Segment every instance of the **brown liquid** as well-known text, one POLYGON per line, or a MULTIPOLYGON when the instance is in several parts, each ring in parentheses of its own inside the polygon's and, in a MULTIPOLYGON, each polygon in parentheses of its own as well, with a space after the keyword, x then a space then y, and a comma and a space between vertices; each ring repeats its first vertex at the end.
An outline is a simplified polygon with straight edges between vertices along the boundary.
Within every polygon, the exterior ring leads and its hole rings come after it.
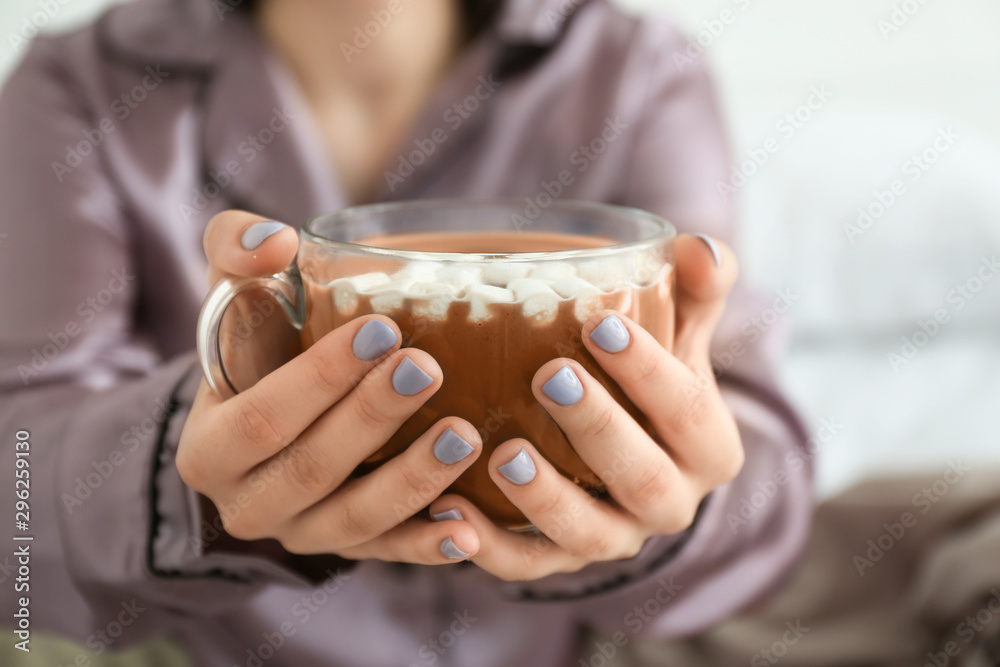
MULTIPOLYGON (((403 345, 423 349, 435 358, 445 374, 441 389, 403 425, 387 444, 361 465, 356 472, 363 475, 405 449, 443 416, 459 416, 477 427, 484 444, 484 453, 448 490, 466 497, 500 526, 523 527, 527 520, 508 500, 489 477, 487 465, 492 449, 515 436, 529 440, 565 476, 588 489, 602 490, 601 481, 579 458, 563 433, 532 395, 531 380, 540 366, 556 357, 576 359, 650 433, 649 423, 586 350, 581 339, 581 322, 576 318, 574 299, 560 301, 555 318, 546 324, 526 318, 519 303, 490 303, 490 317, 477 321, 470 319, 470 303, 452 300, 443 319, 414 314, 408 302, 388 315, 397 323, 404 335, 403 345)), ((494 253, 537 252, 598 247, 615 243, 609 239, 584 236, 534 233, 435 233, 371 237, 361 242, 367 245, 426 251, 494 253)), ((599 306, 623 312, 648 330, 665 347, 669 348, 673 334, 672 272, 664 271, 661 280, 645 287, 633 287, 599 295, 599 306)), ((327 332, 360 315, 374 312, 369 297, 359 294, 357 308, 345 315, 335 308, 332 287, 305 280, 309 310, 302 336, 306 348, 327 332)))

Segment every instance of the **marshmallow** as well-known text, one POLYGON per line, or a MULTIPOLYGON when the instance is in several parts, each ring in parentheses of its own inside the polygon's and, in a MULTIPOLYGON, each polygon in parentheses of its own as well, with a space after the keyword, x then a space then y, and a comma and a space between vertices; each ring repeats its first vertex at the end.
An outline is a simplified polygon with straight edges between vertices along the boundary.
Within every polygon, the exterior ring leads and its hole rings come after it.
POLYGON ((572 263, 566 262, 543 262, 532 269, 529 277, 542 280, 555 281, 567 277, 576 276, 576 268, 572 263))
POLYGON ((369 273, 347 278, 342 278, 331 281, 331 285, 333 289, 334 303, 337 309, 344 314, 352 314, 358 305, 358 295, 391 281, 385 273, 369 273))
POLYGON ((435 319, 444 319, 447 315, 450 305, 456 299, 456 290, 450 285, 445 283, 431 282, 413 284, 411 288, 411 307, 414 314, 435 319))
POLYGON ((482 274, 482 269, 474 265, 468 264, 454 264, 445 266, 437 271, 436 276, 438 281, 451 285, 457 292, 462 293, 470 286, 481 282, 482 274))
POLYGON ((562 298, 574 300, 574 313, 578 321, 583 322, 601 307, 603 293, 590 283, 575 275, 565 277, 554 282, 553 288, 562 298))
POLYGON ((510 281, 528 276, 533 267, 531 263, 522 262, 506 263, 488 262, 483 266, 482 273, 482 280, 492 285, 506 287, 510 281))
POLYGON ((520 278, 511 281, 508 286, 522 306, 522 311, 525 317, 532 318, 541 323, 549 322, 555 319, 561 298, 546 282, 532 278, 520 278))
POLYGON ((470 318, 474 321, 481 321, 487 319, 491 316, 489 305, 496 303, 510 303, 516 300, 513 292, 507 289, 491 285, 476 285, 469 287, 466 296, 470 304, 470 318))
POLYGON ((578 275, 603 291, 609 291, 619 288, 628 282, 625 268, 620 260, 607 257, 581 263, 577 268, 578 275))

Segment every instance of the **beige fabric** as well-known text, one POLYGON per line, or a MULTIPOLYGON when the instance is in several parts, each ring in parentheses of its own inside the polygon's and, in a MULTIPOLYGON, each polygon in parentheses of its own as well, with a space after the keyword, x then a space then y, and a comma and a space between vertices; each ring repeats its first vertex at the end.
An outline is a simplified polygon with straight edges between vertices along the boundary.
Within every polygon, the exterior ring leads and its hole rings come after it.
MULTIPOLYGON (((751 610, 710 632, 677 643, 629 641, 606 664, 611 667, 641 665, 677 667, 780 664, 784 667, 861 665, 884 667, 943 666, 975 667, 1000 665, 1000 470, 973 470, 957 461, 939 476, 877 480, 863 484, 821 505, 805 560, 781 592, 757 609, 751 610)), ((592 658, 590 664, 605 664, 592 658)))

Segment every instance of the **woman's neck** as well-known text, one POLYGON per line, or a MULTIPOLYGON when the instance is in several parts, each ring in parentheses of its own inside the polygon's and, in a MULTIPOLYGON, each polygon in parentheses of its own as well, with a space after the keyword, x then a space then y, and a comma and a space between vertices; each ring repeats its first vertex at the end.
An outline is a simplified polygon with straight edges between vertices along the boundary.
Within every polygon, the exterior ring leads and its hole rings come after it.
POLYGON ((424 110, 461 47, 462 26, 456 0, 263 0, 258 9, 257 20, 264 37, 294 75, 314 116, 325 151, 349 203, 356 204, 373 200, 383 183, 383 173, 396 156, 420 113, 424 110))
POLYGON ((458 50, 462 31, 457 1, 451 0, 263 0, 258 8, 257 19, 265 38, 291 68, 309 99, 322 99, 332 92, 350 88, 365 95, 399 86, 409 88, 432 86, 448 68, 458 50))

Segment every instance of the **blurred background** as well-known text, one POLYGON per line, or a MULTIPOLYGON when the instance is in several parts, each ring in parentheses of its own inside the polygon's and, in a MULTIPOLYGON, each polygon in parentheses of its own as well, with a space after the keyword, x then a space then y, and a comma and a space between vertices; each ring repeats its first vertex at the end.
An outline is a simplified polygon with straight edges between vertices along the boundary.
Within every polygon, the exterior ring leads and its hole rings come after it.
MULTIPOLYGON (((743 225, 738 244, 746 279, 778 305, 743 327, 748 343, 763 329, 782 325, 789 333, 789 351, 781 371, 785 385, 807 421, 817 451, 820 493, 826 497, 867 476, 925 471, 939 474, 953 458, 977 465, 1000 462, 1000 264, 1000 3, 978 0, 622 0, 628 11, 668 11, 697 42, 692 58, 708 58, 716 71, 720 94, 732 133, 735 161, 733 176, 719 191, 739 198, 743 225)), ((0 78, 17 63, 24 36, 37 29, 63 29, 86 20, 111 3, 107 0, 3 0, 0 11, 4 45, 0 52, 0 78)))

